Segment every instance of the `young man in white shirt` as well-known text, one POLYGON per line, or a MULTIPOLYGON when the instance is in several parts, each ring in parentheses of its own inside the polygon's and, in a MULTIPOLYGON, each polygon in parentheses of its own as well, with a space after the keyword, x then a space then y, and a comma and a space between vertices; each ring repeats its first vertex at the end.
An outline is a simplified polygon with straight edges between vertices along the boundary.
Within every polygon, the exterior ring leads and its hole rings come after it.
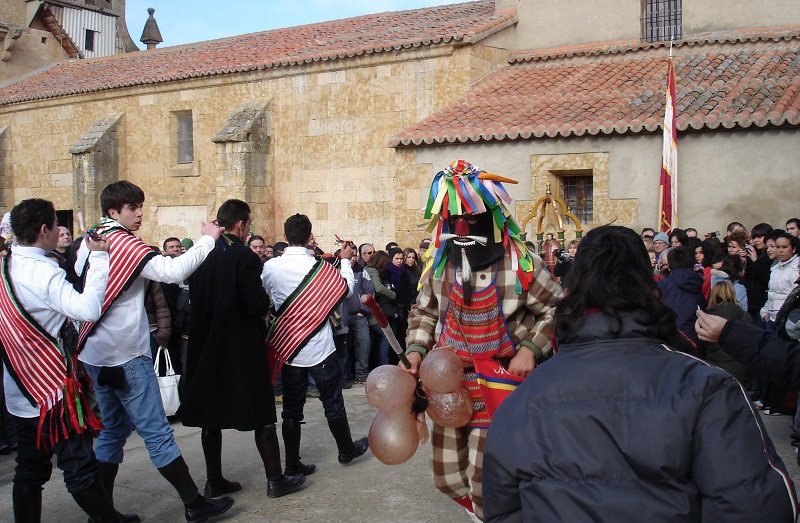
MULTIPOLYGON (((21 201, 11 212, 13 230, 18 244, 4 262, 3 316, 2 330, 5 398, 17 438, 18 450, 12 497, 15 521, 41 521, 42 488, 51 476, 53 455, 58 456, 58 467, 62 469, 66 487, 81 508, 95 521, 118 521, 117 514, 99 479, 98 466, 92 448, 92 428, 86 420, 83 426, 71 426, 67 431, 52 430, 53 426, 62 425, 63 397, 61 381, 79 389, 73 367, 69 363, 74 345, 74 328, 72 347, 67 347, 65 327, 69 327, 70 318, 93 322, 99 318, 108 275, 108 256, 106 242, 86 239, 92 267, 87 273, 83 294, 79 293, 65 280, 65 273, 54 261, 44 256, 45 252, 55 249, 59 239, 59 229, 53 204, 40 198, 21 201), (24 338, 19 327, 24 327, 36 333, 33 337, 24 338), (46 371, 38 367, 34 373, 29 372, 34 361, 46 366, 46 371), (40 377, 51 372, 56 381, 48 383, 40 377), (18 306, 5 309, 11 302, 4 300, 13 297, 18 306), (43 401, 36 401, 43 390, 49 398, 43 401), (44 425, 39 430, 39 419, 44 420, 44 425), (39 358, 46 353, 53 358, 39 358), (30 321, 23 321, 26 313, 30 321)), ((83 410, 88 404, 79 400, 72 405, 83 410)))
MULTIPOLYGON (((144 441, 152 462, 177 491, 184 505, 186 521, 199 521, 226 512, 233 504, 232 498, 207 499, 199 493, 173 436, 173 432, 165 415, 151 357, 149 326, 144 308, 144 296, 148 280, 167 283, 181 283, 198 267, 213 248, 223 229, 214 224, 203 222, 201 226, 202 237, 182 256, 175 258, 160 256, 143 249, 143 243, 132 234, 141 227, 144 193, 139 187, 125 180, 108 185, 101 194, 101 205, 104 217, 98 228, 109 242, 110 261, 109 286, 101 320, 91 325, 82 327, 80 343, 84 344, 79 359, 84 363, 87 373, 95 384, 95 391, 105 427, 95 445, 95 452, 100 463, 102 481, 112 499, 114 480, 123 457, 123 447, 134 426, 144 441), (138 255, 132 265, 129 260, 138 255)), ((81 275, 85 262, 86 248, 82 245, 76 263, 76 271, 81 275)))
MULTIPOLYGON (((315 466, 301 464, 299 451, 303 413, 309 374, 313 377, 318 389, 330 430, 337 444, 339 463, 348 464, 368 450, 368 443, 365 437, 353 442, 344 404, 341 386, 341 369, 336 355, 332 329, 325 317, 335 305, 336 299, 332 299, 321 315, 321 323, 312 326, 309 338, 291 349, 291 353, 281 369, 283 388, 282 434, 283 434, 287 470, 291 473, 312 474, 315 466)), ((281 256, 267 261, 262 272, 262 282, 277 311, 282 311, 285 300, 295 298, 298 287, 310 285, 307 276, 322 263, 309 254, 306 248, 312 237, 312 225, 306 216, 297 214, 287 219, 284 225, 285 238, 289 245, 281 256)), ((347 244, 342 247, 340 254, 341 259, 340 276, 332 275, 333 280, 340 277, 346 281, 346 289, 341 280, 332 282, 341 293, 337 298, 344 298, 353 292, 354 282, 350 259, 354 253, 353 248, 347 244)), ((321 308, 327 297, 327 293, 321 292, 316 303, 308 306, 307 310, 310 316, 321 308)), ((299 330, 301 326, 289 325, 288 330, 299 330)))

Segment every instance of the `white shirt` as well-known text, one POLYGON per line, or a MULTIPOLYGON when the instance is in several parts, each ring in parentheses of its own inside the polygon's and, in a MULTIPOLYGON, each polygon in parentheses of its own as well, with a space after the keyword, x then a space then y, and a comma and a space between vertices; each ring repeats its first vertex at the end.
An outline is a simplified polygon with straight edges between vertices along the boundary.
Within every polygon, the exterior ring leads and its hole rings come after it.
MULTIPOLYGON (((315 258, 309 254, 304 247, 291 246, 286 248, 283 255, 267 261, 264 266, 262 273, 262 282, 266 291, 270 296, 276 309, 280 307, 288 296, 297 288, 316 262, 315 258)), ((299 367, 310 367, 320 363, 335 351, 335 347, 332 330, 330 324, 326 323, 320 331, 310 339, 306 345, 297 353, 290 365, 299 367)), ((341 259, 340 273, 347 283, 348 289, 347 297, 352 294, 354 285, 354 278, 350 260, 341 259)))
MULTIPOLYGON (((64 322, 68 317, 84 321, 94 321, 100 316, 108 275, 109 260, 108 253, 103 251, 92 252, 89 256, 91 266, 88 272, 83 293, 78 293, 65 278, 66 273, 52 260, 45 257, 43 248, 17 245, 12 248, 12 254, 9 271, 14 291, 21 305, 38 323, 42 328, 55 338, 59 338, 59 332, 64 322)), ((18 417, 31 418, 39 416, 39 407, 33 407, 25 397, 7 371, 4 374, 4 385, 7 408, 10 413, 18 417)), ((62 397, 62 391, 58 391, 58 399, 62 397)))
MULTIPOLYGON (((144 297, 148 280, 167 283, 178 283, 184 281, 205 259, 215 246, 214 238, 204 234, 187 252, 176 258, 157 256, 151 258, 131 286, 117 297, 87 340, 79 356, 80 361, 95 366, 119 366, 139 356, 150 356, 150 331, 144 304, 144 297)), ((76 262, 76 273, 81 274, 88 247, 83 243, 80 248, 76 262)))

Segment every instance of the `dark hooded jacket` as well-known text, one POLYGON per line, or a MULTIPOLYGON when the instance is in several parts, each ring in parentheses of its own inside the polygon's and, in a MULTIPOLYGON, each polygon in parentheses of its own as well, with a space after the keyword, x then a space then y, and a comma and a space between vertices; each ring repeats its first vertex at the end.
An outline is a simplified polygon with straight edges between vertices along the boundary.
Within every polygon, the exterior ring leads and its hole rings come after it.
POLYGON ((699 340, 694 327, 698 307, 705 311, 707 302, 702 292, 703 278, 692 269, 680 268, 671 272, 670 276, 662 279, 657 282, 662 292, 661 298, 664 303, 676 312, 677 316, 676 322, 678 329, 697 345, 699 340))
POLYGON ((499 406, 488 431, 483 460, 483 503, 485 521, 533 522, 538 521, 636 521, 682 522, 694 521, 792 521, 795 504, 794 487, 759 418, 742 389, 730 375, 695 358, 662 345, 652 327, 642 324, 633 313, 623 316, 621 326, 607 314, 595 312, 556 338, 559 353, 541 366, 499 406))

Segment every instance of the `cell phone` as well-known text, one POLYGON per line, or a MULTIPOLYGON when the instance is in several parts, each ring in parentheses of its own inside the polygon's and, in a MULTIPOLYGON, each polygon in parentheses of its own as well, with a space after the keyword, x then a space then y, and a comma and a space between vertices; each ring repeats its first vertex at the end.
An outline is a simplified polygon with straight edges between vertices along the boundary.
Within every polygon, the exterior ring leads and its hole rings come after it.
POLYGON ((719 231, 715 231, 710 233, 710 237, 715 237, 719 236, 719 231))

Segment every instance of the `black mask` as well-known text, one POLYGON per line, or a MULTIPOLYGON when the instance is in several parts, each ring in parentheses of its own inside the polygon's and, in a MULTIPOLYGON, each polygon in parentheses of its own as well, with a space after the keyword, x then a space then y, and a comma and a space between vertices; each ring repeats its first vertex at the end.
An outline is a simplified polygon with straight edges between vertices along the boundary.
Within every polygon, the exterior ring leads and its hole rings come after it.
POLYGON ((487 268, 505 255, 505 249, 502 243, 495 242, 493 216, 490 212, 469 215, 452 215, 447 218, 448 227, 451 233, 461 236, 478 236, 487 238, 486 244, 482 245, 476 241, 467 239, 463 242, 456 238, 449 239, 447 246, 447 257, 456 265, 461 265, 461 252, 464 248, 469 263, 473 270, 481 270, 487 268))

